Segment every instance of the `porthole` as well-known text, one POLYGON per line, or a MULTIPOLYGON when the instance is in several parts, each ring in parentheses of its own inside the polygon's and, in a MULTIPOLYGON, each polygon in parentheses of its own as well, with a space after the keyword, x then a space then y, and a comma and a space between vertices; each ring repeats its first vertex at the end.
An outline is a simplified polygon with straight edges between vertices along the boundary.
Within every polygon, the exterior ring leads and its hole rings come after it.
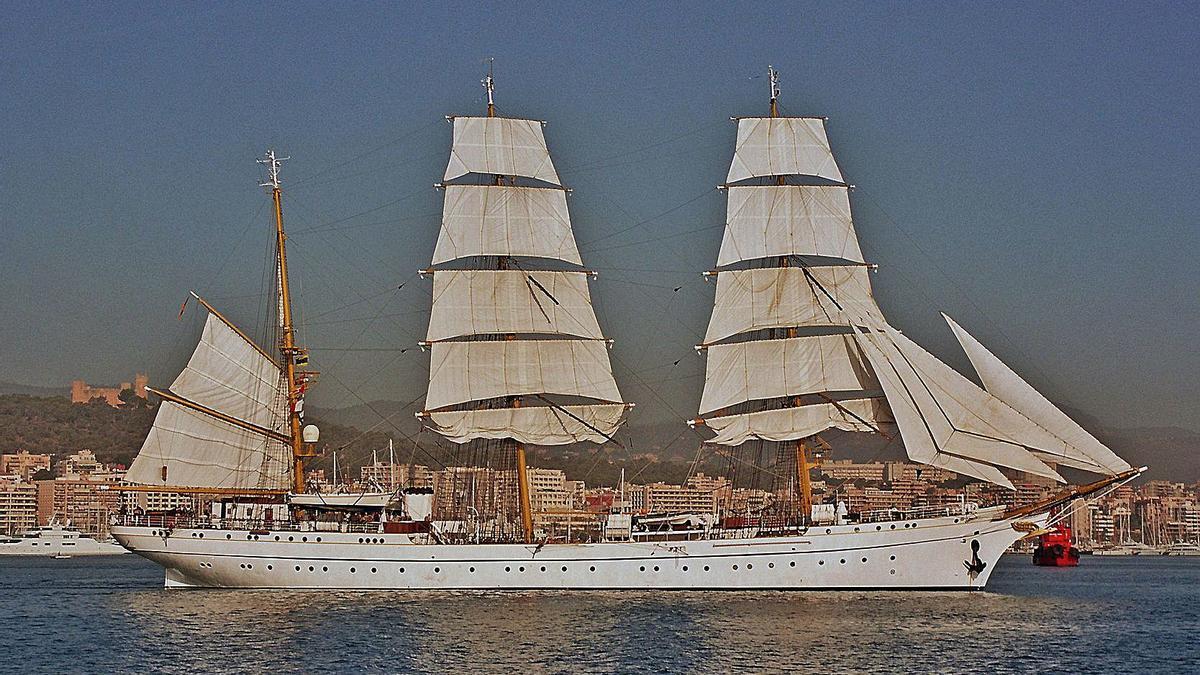
POLYGON ((199 538, 204 538, 204 533, 202 532, 200 533, 199 534, 199 538))
POLYGON ((660 570, 659 566, 654 566, 653 569, 654 572, 659 572, 660 570))
POLYGON ((706 573, 707 572, 710 570, 710 567, 706 565, 703 569, 706 573))
POLYGON ((774 568, 774 563, 772 562, 773 563, 769 563, 768 566, 770 568, 774 568))
POLYGON ((640 572, 645 572, 646 568, 643 566, 642 565, 639 569, 640 572))
POLYGON ((247 540, 251 540, 252 538, 252 536, 248 534, 247 533, 246 538, 247 540))
POLYGON ((866 562, 867 564, 867 559, 868 558, 865 557, 861 558, 861 562, 865 564, 866 562))
POLYGON ((687 572, 689 568, 686 565, 682 567, 682 571, 685 572, 687 572))
POLYGON ((309 572, 313 572, 315 571, 315 567, 311 566, 308 568, 309 572))
POLYGON ((439 574, 440 572, 440 568, 436 567, 433 570, 435 574, 439 574))
POLYGON ((320 542, 322 541, 321 537, 316 537, 315 541, 319 543, 320 542))
POLYGON ((288 536, 288 541, 290 542, 294 541, 294 537, 292 536, 288 536))
POLYGON ((860 532, 860 528, 856 526, 854 529, 854 532, 860 532))
POLYGON ((596 570, 597 569, 593 566, 592 566, 589 568, 590 572, 595 572, 596 570))
POLYGON ((895 575, 896 574, 896 570, 895 569, 891 569, 890 572, 891 575, 895 575))
MULTIPOLYGON (((405 568, 401 567, 400 569, 399 567, 399 573, 403 574, 405 572, 405 568)), ((508 571, 507 567, 506 570, 507 571, 508 571)))
POLYGON ((279 541, 280 540, 280 536, 279 535, 275 535, 274 538, 275 541, 279 541))
POLYGON ((829 528, 826 529, 826 534, 829 534, 833 531, 829 528))
POLYGON ((470 567, 469 570, 470 573, 475 573, 476 570, 475 567, 470 567))
POLYGON ((525 570, 525 567, 522 566, 518 568, 518 572, 522 572, 522 574, 525 570))
POLYGON ((562 566, 561 571, 565 573, 566 571, 567 573, 567 568, 566 566, 562 566))
POLYGON ((251 564, 247 564, 247 569, 253 569, 253 565, 251 564))
POLYGON ((796 566, 796 562, 795 561, 791 561, 789 564, 789 566, 794 568, 796 566))
POLYGON ((881 525, 877 525, 876 528, 877 531, 880 531, 882 529, 881 525))
POLYGON ((747 570, 749 570, 753 569, 753 564, 747 564, 747 570))
POLYGON ((308 540, 306 536, 304 538, 303 536, 301 542, 307 542, 308 540))
POLYGON ((891 555, 889 559, 893 561, 896 560, 896 556, 895 555, 891 555))
POLYGON ((547 568, 544 566, 543 565, 540 569, 540 571, 544 573, 544 571, 545 573, 547 568))
POLYGON ((326 566, 321 568, 323 572, 328 572, 328 567, 326 566))
POLYGON ((846 559, 841 559, 840 562, 842 564, 846 564, 846 559))
POLYGON ((227 540, 231 539, 232 537, 231 533, 226 535, 227 540))
POLYGON ((977 536, 981 533, 979 532, 981 531, 977 530, 975 532, 974 530, 974 535, 977 536))
POLYGON ((356 568, 352 567, 348 570, 353 574, 356 573, 356 568))
POLYGON ((360 537, 359 539, 358 537, 358 543, 362 544, 366 542, 365 541, 364 538, 360 537))
POLYGON ((735 565, 732 566, 732 569, 736 571, 737 570, 739 569, 739 566, 735 564, 735 565))
POLYGON ((371 573, 377 573, 377 568, 373 568, 375 567, 371 568, 371 573))
POLYGON ((506 566, 505 569, 505 571, 506 573, 511 572, 511 568, 506 566))
POLYGON ((891 526, 890 524, 890 529, 893 530, 895 529, 895 525, 893 523, 891 526))
POLYGON ((270 571, 274 570, 273 569, 273 565, 268 564, 267 566, 267 570, 270 571))
POLYGON ((295 571, 299 572, 300 570, 301 572, 301 567, 297 565, 296 567, 295 565, 295 571))
POLYGON ((825 561, 821 560, 817 562, 819 566, 823 566, 825 561))

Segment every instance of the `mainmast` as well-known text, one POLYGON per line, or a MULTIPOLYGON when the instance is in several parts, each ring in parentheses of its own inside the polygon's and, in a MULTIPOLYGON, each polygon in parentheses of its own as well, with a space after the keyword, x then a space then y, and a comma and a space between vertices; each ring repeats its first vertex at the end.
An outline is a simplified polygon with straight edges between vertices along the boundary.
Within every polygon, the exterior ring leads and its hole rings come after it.
POLYGON ((286 252, 286 236, 283 223, 281 189, 279 170, 281 163, 289 158, 278 158, 273 150, 268 150, 263 159, 256 160, 267 167, 267 181, 259 185, 271 189, 276 228, 278 291, 280 331, 279 348, 286 384, 286 394, 288 413, 288 425, 293 461, 293 489, 297 494, 305 491, 304 465, 306 458, 314 456, 315 452, 304 444, 301 431, 301 405, 303 381, 299 381, 296 365, 298 358, 305 356, 305 350, 296 347, 295 340, 286 252))

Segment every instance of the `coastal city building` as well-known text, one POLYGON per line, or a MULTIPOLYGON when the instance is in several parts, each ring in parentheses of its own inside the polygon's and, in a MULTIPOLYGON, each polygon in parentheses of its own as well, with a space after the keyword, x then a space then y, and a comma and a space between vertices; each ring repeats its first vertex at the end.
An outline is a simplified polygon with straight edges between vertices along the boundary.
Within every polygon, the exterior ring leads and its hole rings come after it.
POLYGON ((25 450, 19 450, 15 453, 0 455, 0 475, 7 476, 18 476, 28 482, 38 471, 51 469, 51 456, 47 454, 33 454, 25 450))
POLYGON ((0 535, 16 535, 28 531, 37 525, 37 486, 19 476, 13 475, 0 475, 0 535))

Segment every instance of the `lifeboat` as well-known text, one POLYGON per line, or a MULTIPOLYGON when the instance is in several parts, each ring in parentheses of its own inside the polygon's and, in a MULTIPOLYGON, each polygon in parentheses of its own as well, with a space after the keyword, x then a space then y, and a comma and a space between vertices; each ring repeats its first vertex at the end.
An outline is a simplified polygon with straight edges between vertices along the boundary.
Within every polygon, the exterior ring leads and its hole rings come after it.
POLYGON ((1079 562, 1080 552, 1072 543, 1072 532, 1069 526, 1058 524, 1053 529, 1039 537, 1038 544, 1033 554, 1033 564, 1041 566, 1077 566, 1079 562))

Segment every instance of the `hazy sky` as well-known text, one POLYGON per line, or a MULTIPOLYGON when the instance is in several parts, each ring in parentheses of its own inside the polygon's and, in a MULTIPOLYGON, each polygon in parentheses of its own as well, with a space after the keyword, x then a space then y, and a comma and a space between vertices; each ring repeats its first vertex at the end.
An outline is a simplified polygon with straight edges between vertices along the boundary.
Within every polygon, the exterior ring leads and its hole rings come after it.
POLYGON ((853 193, 858 232, 868 259, 882 266, 874 280, 880 304, 895 324, 959 368, 967 363, 937 312, 944 309, 1050 396, 1115 425, 1200 426, 1200 301, 1198 10, 1186 4, 825 4, 500 3, 496 5, 240 3, 225 5, 6 4, 0 36, 0 380, 59 387, 75 377, 112 384, 143 368, 162 386, 174 377, 195 342, 199 313, 175 320, 186 291, 194 287, 254 332, 263 328, 262 287, 272 228, 255 158, 269 146, 292 158, 284 168, 285 207, 304 338, 325 374, 312 402, 333 407, 382 398, 407 401, 423 395, 428 356, 412 347, 425 331, 431 285, 413 275, 432 254, 450 133, 444 114, 481 114, 483 59, 494 56, 501 114, 547 119, 546 136, 570 199, 583 261, 601 274, 592 287, 603 326, 613 338, 617 380, 643 422, 691 417, 699 401, 703 361, 692 349, 707 322, 713 290, 699 275, 715 263, 724 212, 723 196, 713 189, 727 171, 735 135, 729 116, 766 113, 766 65, 780 69, 785 113, 828 115, 830 139, 853 193))

